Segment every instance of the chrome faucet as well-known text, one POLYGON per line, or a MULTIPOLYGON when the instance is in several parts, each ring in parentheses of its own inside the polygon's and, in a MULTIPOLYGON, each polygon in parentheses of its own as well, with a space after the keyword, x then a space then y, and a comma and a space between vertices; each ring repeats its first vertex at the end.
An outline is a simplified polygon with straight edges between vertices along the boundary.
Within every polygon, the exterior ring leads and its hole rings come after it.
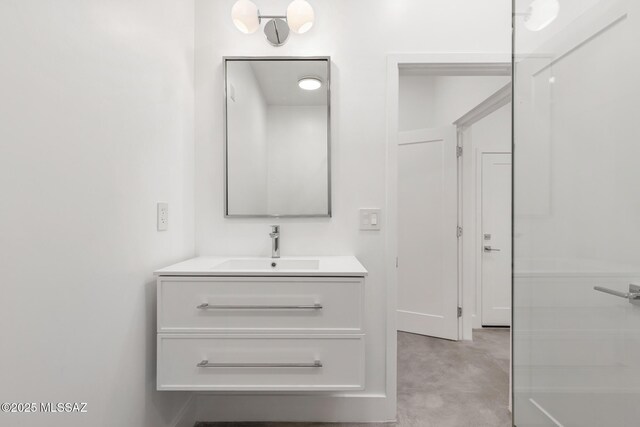
POLYGON ((270 234, 269 235, 272 239, 272 253, 271 257, 274 258, 280 258, 280 227, 277 225, 272 225, 272 230, 270 234))

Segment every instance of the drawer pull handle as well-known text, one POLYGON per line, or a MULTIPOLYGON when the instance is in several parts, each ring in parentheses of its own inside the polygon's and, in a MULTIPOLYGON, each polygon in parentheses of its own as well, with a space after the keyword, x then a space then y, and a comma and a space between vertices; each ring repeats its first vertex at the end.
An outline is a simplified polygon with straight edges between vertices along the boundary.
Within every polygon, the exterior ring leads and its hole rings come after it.
POLYGON ((207 310, 320 310, 324 307, 318 303, 311 305, 211 305, 207 303, 204 303, 197 306, 196 309, 207 310))
POLYGON ((320 360, 316 360, 312 363, 211 363, 207 360, 203 360, 196 365, 198 368, 320 368, 324 366, 320 360))

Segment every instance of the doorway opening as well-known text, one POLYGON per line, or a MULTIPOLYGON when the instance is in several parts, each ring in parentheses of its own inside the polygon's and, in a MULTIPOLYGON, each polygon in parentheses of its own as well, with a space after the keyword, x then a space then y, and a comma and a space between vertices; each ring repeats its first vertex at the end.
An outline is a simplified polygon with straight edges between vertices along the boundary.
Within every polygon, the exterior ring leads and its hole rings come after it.
MULTIPOLYGON (((388 209, 390 236, 388 255, 395 257, 395 267, 389 277, 398 334, 398 420, 413 412, 409 398, 415 391, 415 381, 421 372, 437 372, 442 381, 426 378, 419 390, 429 399, 431 383, 443 395, 452 397, 437 403, 443 407, 443 416, 450 415, 464 388, 462 384, 477 381, 478 388, 493 386, 495 399, 482 409, 493 425, 510 424, 510 391, 511 249, 511 70, 509 59, 492 55, 396 55, 389 59, 388 209)), ((465 401, 481 404, 481 396, 470 394, 465 401)))

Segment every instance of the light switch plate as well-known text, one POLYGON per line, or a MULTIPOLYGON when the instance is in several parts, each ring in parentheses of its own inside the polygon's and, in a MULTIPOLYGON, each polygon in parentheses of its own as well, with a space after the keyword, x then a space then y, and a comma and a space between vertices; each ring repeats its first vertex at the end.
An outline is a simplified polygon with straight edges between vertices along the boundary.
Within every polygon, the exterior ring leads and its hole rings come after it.
POLYGON ((168 203, 164 202, 157 202, 157 231, 166 231, 168 228, 168 203))
POLYGON ((374 231, 381 229, 381 209, 377 208, 362 208, 359 212, 359 216, 360 230, 374 231))

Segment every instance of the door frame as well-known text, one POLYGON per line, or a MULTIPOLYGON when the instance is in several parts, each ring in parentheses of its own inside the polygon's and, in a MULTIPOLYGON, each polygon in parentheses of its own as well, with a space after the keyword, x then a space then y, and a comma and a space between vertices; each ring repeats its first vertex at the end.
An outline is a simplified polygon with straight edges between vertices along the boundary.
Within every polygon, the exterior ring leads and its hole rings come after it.
POLYGON ((464 318, 463 335, 471 340, 473 329, 481 329, 481 293, 479 289, 481 282, 481 271, 482 243, 479 239, 482 194, 480 185, 482 169, 481 165, 483 153, 500 153, 511 154, 511 152, 491 150, 485 151, 473 146, 468 131, 477 123, 486 117, 512 102, 512 84, 508 83, 453 123, 458 127, 458 144, 463 148, 463 152, 469 153, 470 158, 465 167, 463 158, 461 171, 462 223, 463 229, 468 231, 461 242, 462 295, 467 298, 469 308, 467 312, 471 318, 464 318), (475 180, 470 182, 469 178, 475 180))

